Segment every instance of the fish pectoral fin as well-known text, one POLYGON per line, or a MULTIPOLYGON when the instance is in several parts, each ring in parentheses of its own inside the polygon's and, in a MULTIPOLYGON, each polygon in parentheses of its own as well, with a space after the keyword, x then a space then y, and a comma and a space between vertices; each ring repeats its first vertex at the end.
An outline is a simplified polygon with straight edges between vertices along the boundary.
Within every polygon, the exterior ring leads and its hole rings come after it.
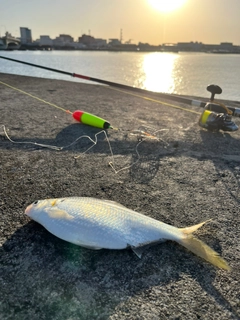
POLYGON ((47 212, 48 216, 54 219, 61 219, 70 220, 74 218, 74 217, 70 215, 70 214, 63 210, 61 210, 55 207, 56 208, 52 207, 51 208, 44 210, 47 212))
POLYGON ((140 258, 141 259, 143 251, 144 251, 144 248, 142 247, 137 247, 131 246, 132 251, 139 257, 137 258, 140 258))
POLYGON ((151 242, 147 242, 149 243, 140 244, 139 246, 130 246, 133 252, 141 259, 143 252, 147 249, 157 243, 153 242, 155 243, 151 242))

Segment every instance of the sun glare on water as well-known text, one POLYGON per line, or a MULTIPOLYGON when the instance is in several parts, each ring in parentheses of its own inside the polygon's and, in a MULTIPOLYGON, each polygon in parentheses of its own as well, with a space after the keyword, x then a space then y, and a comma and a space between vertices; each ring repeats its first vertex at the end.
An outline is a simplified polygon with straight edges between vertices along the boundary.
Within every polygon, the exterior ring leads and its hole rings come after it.
POLYGON ((179 8, 187 1, 185 0, 148 0, 148 1, 153 8, 159 11, 164 12, 169 12, 179 8))
POLYGON ((174 92, 176 79, 175 80, 175 75, 174 77, 177 61, 179 58, 179 54, 165 53, 150 53, 145 55, 142 63, 142 70, 144 75, 141 80, 142 80, 143 88, 151 91, 162 92, 174 92))

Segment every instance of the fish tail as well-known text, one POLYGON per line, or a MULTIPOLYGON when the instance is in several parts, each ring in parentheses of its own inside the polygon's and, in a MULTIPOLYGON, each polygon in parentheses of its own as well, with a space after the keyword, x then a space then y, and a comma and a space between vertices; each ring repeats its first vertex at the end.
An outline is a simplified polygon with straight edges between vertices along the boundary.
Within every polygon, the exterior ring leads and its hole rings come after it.
POLYGON ((226 261, 216 252, 212 249, 209 246, 199 239, 193 236, 192 233, 195 231, 207 222, 207 221, 191 227, 179 229, 181 230, 183 234, 183 238, 178 241, 179 245, 180 244, 192 252, 214 265, 218 267, 226 270, 230 270, 230 268, 226 261))
POLYGON ((212 220, 210 219, 208 220, 207 220, 203 222, 196 225, 195 225, 188 227, 182 228, 178 228, 185 234, 191 234, 197 230, 201 227, 206 223, 212 220))

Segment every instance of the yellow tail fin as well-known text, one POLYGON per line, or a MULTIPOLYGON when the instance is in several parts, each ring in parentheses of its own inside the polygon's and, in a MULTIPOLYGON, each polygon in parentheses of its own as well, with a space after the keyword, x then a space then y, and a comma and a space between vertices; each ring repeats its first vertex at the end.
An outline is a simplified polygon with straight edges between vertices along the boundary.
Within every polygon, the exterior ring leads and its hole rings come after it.
POLYGON ((209 262, 213 264, 213 265, 226 270, 230 270, 230 268, 225 260, 216 252, 203 242, 192 235, 191 233, 195 231, 207 222, 207 221, 191 227, 179 229, 183 232, 184 237, 180 240, 178 242, 186 248, 197 255, 209 262))
POLYGON ((207 220, 203 222, 193 226, 182 228, 179 229, 185 234, 190 234, 194 232, 204 225, 205 224, 210 221, 212 220, 210 219, 208 220, 207 220))

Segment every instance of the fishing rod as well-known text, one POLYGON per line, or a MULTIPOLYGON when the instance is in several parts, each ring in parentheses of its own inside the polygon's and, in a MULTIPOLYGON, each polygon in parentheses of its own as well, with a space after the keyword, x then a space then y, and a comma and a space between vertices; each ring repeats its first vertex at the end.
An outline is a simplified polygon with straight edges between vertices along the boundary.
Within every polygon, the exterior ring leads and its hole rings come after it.
POLYGON ((47 67, 23 61, 10 58, 2 56, 0 56, 1 59, 3 59, 35 67, 54 72, 59 73, 73 77, 82 79, 99 83, 110 86, 115 87, 122 89, 129 90, 142 93, 151 94, 157 94, 158 96, 172 100, 183 103, 188 104, 194 105, 200 107, 205 107, 206 103, 201 101, 193 100, 165 93, 160 93, 147 90, 118 83, 105 80, 97 78, 87 76, 75 73, 68 72, 61 70, 47 67))
MULTIPOLYGON (((176 101, 182 103, 195 106, 204 108, 206 106, 207 102, 203 102, 198 100, 189 99, 184 97, 178 97, 180 96, 164 93, 155 92, 127 85, 114 82, 101 79, 83 75, 75 73, 68 72, 61 70, 47 67, 23 61, 10 58, 2 56, 0 56, 1 59, 3 59, 35 67, 54 72, 63 74, 68 75, 72 77, 78 78, 103 84, 106 85, 123 89, 148 94, 153 94, 163 98, 176 101)), ((240 117, 240 109, 232 107, 228 107, 229 110, 232 111, 232 115, 240 117)), ((219 92, 214 92, 217 93, 219 92)))
MULTIPOLYGON (((31 63, 2 56, 0 56, 1 59, 3 59, 35 67, 54 72, 63 74, 82 79, 99 83, 110 86, 142 93, 149 94, 153 94, 163 98, 194 106, 200 107, 205 109, 202 115, 199 120, 199 125, 207 129, 211 130, 212 124, 210 126, 206 123, 213 122, 214 122, 213 130, 217 130, 221 129, 225 131, 235 131, 239 128, 231 120, 232 116, 240 117, 240 108, 226 106, 220 102, 216 102, 214 99, 215 94, 222 94, 222 89, 218 86, 213 84, 208 86, 207 89, 211 93, 211 97, 209 102, 203 102, 199 100, 190 99, 171 94, 155 92, 114 82, 70 72, 65 71, 31 63), (217 119, 212 117, 215 113, 218 115, 217 119), (225 116, 219 118, 218 114, 222 114, 225 116), (213 119, 210 121, 208 120, 213 119)), ((110 124, 103 119, 100 120, 104 120, 101 125, 102 128, 110 127, 110 124)), ((73 118, 78 119, 80 115, 78 114, 73 118)))

